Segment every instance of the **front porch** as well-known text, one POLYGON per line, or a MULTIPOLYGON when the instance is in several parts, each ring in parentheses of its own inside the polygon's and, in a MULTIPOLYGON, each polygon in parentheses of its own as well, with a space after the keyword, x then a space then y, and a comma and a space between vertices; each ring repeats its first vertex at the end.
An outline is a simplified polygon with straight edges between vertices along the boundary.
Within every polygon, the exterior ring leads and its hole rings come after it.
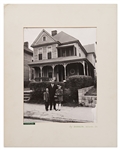
POLYGON ((80 61, 78 62, 74 62, 60 63, 46 64, 30 66, 29 69, 29 80, 32 81, 30 80, 41 81, 49 81, 54 78, 55 80, 59 82, 63 82, 65 80, 70 76, 77 75, 85 75, 94 77, 94 68, 90 64, 85 61, 80 61))

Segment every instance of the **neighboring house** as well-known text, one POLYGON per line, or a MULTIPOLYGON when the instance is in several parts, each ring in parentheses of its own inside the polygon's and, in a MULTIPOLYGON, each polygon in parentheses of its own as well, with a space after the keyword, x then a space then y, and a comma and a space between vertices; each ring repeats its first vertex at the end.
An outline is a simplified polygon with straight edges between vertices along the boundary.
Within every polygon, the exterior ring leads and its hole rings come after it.
POLYGON ((29 68, 31 68, 27 65, 31 62, 32 62, 33 56, 33 51, 29 49, 28 42, 24 42, 24 81, 29 81, 29 68))
MULTIPOLYGON (((44 77, 46 77, 50 79, 54 77, 55 77, 57 81, 61 81, 66 80, 69 76, 76 75, 86 75, 94 77, 95 61, 96 61, 95 48, 91 45, 89 50, 89 45, 84 47, 82 45, 79 40, 66 33, 62 31, 58 34, 56 30, 52 31, 51 35, 46 31, 43 29, 31 46, 34 50, 33 51, 33 62, 29 63, 30 68, 35 70, 34 71, 34 78, 39 80, 44 77)), ((30 77, 31 75, 31 70, 30 72, 30 77)))

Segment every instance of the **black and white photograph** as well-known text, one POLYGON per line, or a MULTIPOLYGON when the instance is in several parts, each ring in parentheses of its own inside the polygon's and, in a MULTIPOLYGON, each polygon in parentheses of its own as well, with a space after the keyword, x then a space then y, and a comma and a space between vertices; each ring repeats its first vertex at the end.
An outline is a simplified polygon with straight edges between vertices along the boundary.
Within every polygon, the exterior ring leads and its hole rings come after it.
POLYGON ((23 108, 23 124, 32 123, 56 123, 96 123, 98 118, 97 117, 97 58, 96 54, 97 48, 97 40, 96 36, 97 28, 88 27, 86 28, 53 28, 25 27, 23 30, 24 35, 23 48, 23 55, 24 60, 23 64, 24 72, 23 79, 24 91, 23 95, 24 99, 23 108))
POLYGON ((4 11, 4 80, 4 146, 7 147, 76 147, 117 147, 118 142, 117 141, 117 119, 118 121, 117 112, 117 82, 118 84, 117 75, 117 42, 117 14, 118 8, 116 4, 31 4, 4 4, 4 11))

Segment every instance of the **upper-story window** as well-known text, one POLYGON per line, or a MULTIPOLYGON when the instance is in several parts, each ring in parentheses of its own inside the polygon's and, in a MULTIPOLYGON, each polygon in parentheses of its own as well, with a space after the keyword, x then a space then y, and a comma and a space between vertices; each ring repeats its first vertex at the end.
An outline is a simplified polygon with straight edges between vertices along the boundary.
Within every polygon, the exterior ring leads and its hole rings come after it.
POLYGON ((42 38, 43 41, 46 41, 47 39, 46 35, 45 37, 44 35, 42 38))
POLYGON ((39 57, 39 60, 42 60, 43 48, 39 48, 39 55, 38 53, 39 57))
POLYGON ((48 54, 47 58, 50 59, 52 58, 52 48, 53 47, 49 46, 47 48, 47 56, 48 54))
POLYGON ((79 57, 81 57, 81 54, 79 52, 79 57))
POLYGON ((39 54, 39 60, 42 60, 42 54, 39 54))
POLYGON ((59 48, 58 51, 58 57, 63 57, 72 56, 76 56, 76 48, 72 47, 74 46, 68 46, 70 47, 59 48))
POLYGON ((51 59, 51 52, 48 52, 48 59, 51 59))

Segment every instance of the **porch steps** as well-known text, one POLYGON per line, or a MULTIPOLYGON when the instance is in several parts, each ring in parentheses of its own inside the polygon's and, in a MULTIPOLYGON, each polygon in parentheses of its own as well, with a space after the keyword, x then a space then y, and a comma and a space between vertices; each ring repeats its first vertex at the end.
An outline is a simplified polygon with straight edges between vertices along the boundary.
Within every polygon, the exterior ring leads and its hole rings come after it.
POLYGON ((31 96, 32 90, 28 90, 30 91, 24 91, 24 102, 28 102, 30 100, 31 96))

